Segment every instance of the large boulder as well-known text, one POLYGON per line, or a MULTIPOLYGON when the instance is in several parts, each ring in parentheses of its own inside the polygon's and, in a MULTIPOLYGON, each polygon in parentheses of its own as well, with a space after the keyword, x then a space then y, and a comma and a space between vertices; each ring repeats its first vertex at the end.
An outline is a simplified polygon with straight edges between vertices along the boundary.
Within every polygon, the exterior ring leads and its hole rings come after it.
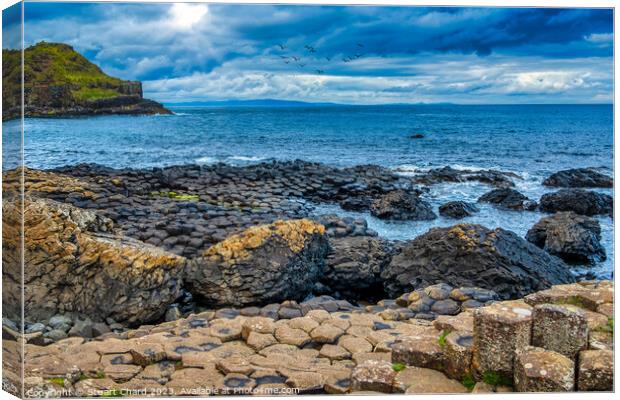
POLYGON ((589 216, 603 214, 611 215, 613 211, 613 197, 609 195, 602 193, 580 189, 563 189, 556 192, 544 194, 540 200, 540 210, 544 212, 572 211, 576 213, 589 216))
POLYGON ((518 175, 511 172, 507 172, 495 170, 482 170, 456 169, 449 166, 439 168, 431 169, 421 174, 414 178, 414 182, 424 184, 434 184, 447 182, 451 182, 455 183, 476 181, 498 187, 513 187, 514 184, 511 178, 521 179, 518 175))
POLYGON ((543 185, 552 187, 579 188, 595 187, 602 188, 613 188, 613 178, 610 177, 599 172, 593 168, 578 168, 574 169, 563 170, 553 174, 543 181, 543 185))
POLYGON ((383 294, 383 282, 380 277, 381 273, 390 261, 394 250, 392 246, 386 241, 375 237, 363 236, 332 239, 330 243, 330 252, 327 258, 325 272, 321 282, 333 291, 337 291, 346 298, 370 297, 374 294, 379 295, 383 294))
POLYGON ((507 188, 501 188, 492 190, 482 195, 478 200, 480 202, 493 204, 500 208, 512 210, 534 210, 537 206, 536 202, 532 201, 528 197, 513 189, 507 188))
POLYGON ((549 253, 557 256, 570 263, 592 263, 605 260, 606 254, 604 247, 600 244, 601 230, 599 222, 594 218, 584 216, 571 212, 559 212, 551 216, 544 217, 527 232, 526 239, 549 253))
POLYGON ((278 221, 271 224, 252 227, 217 244, 206 250, 201 257, 193 261, 188 268, 187 285, 190 291, 213 306, 241 306, 274 303, 286 300, 301 300, 311 292, 313 286, 319 279, 323 271, 325 258, 328 251, 328 244, 324 226, 306 219, 278 221))
MULTIPOLYGON (((24 203, 24 276, 25 288, 24 305, 27 318, 41 321, 57 314, 75 313, 84 314, 96 322, 109 318, 131 325, 147 322, 160 318, 168 305, 181 295, 183 273, 186 259, 166 252, 158 248, 119 235, 114 229, 112 221, 93 212, 50 200, 39 199, 35 200, 27 197, 24 203)), ((21 265, 18 259, 21 244, 19 232, 21 226, 19 203, 5 200, 3 204, 3 278, 10 284, 3 287, 11 292, 8 296, 16 301, 4 305, 9 307, 8 314, 19 314, 20 297, 21 265)))
POLYGON ((480 287, 493 290, 503 299, 521 297, 535 291, 547 288, 554 284, 573 282, 574 278, 567 266, 560 259, 545 252, 511 232, 499 228, 492 230, 476 224, 461 224, 446 228, 434 228, 405 245, 401 253, 395 256, 382 274, 386 291, 392 297, 434 284, 444 282, 456 287, 465 286, 480 287))
POLYGON ((462 201, 451 201, 444 204, 439 207, 439 214, 444 217, 456 219, 461 219, 479 212, 479 208, 474 204, 468 202, 462 201))
POLYGON ((430 205, 414 193, 410 193, 404 190, 398 189, 390 192, 380 197, 373 202, 370 207, 370 213, 374 216, 381 219, 396 220, 431 220, 437 218, 430 205))

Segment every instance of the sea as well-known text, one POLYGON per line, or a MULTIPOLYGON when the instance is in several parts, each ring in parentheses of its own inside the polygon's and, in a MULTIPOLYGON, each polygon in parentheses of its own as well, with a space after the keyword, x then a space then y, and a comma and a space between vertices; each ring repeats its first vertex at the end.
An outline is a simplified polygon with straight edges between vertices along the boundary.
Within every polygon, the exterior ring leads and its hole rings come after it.
MULTIPOLYGON (((515 179, 516 189, 534 200, 553 190, 540 185, 544 178, 559 170, 580 167, 594 167, 609 175, 613 175, 613 105, 432 105, 326 106, 268 106, 170 107, 176 115, 136 116, 110 116, 48 119, 30 118, 24 122, 24 160, 27 167, 45 169, 81 163, 96 163, 116 168, 147 168, 186 164, 209 164, 221 162, 236 165, 245 165, 273 160, 290 160, 299 159, 343 167, 365 164, 383 165, 405 176, 412 176, 428 169, 449 166, 459 169, 495 169, 517 173, 522 179, 515 179), (411 139, 413 134, 423 134, 423 139, 411 139)), ((316 205, 315 213, 332 213, 366 219, 370 227, 387 239, 410 240, 437 226, 449 226, 456 222, 441 217, 433 221, 391 222, 378 220, 365 213, 347 212, 334 205, 316 205)), ((461 221, 511 230, 522 236, 544 215, 538 212, 503 211, 489 205, 482 205, 480 213, 461 221)), ((491 187, 476 183, 433 185, 425 198, 436 208, 450 200, 474 201, 491 187)), ((607 260, 594 266, 574 268, 576 272, 602 278, 613 278, 613 220, 608 217, 597 217, 602 227, 602 242, 607 252, 607 260)), ((20 121, 3 122, 3 170, 15 167, 19 162, 20 121)), ((612 189, 595 189, 612 195, 612 189)))

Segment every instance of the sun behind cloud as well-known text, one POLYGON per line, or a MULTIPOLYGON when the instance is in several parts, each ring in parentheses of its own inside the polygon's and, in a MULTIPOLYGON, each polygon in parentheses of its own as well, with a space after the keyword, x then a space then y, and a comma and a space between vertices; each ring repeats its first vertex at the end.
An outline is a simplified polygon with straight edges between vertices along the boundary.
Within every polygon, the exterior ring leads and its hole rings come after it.
POLYGON ((208 5, 204 4, 175 3, 170 7, 171 24, 179 28, 188 29, 200 21, 204 16, 208 14, 208 5))

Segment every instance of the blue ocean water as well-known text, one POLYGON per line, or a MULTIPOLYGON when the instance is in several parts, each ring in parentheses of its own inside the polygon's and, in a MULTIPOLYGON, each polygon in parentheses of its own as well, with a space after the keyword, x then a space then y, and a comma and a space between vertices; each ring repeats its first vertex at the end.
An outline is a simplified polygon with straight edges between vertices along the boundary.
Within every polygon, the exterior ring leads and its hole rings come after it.
MULTIPOLYGON (((228 107, 174 108, 175 116, 111 116, 58 119, 26 119, 25 124, 25 164, 33 168, 46 168, 90 162, 116 167, 150 167, 183 164, 223 162, 240 165, 273 159, 283 160, 300 159, 342 166, 377 164, 392 168, 405 175, 421 170, 448 165, 457 168, 492 168, 515 172, 524 178, 517 181, 517 189, 536 201, 549 189, 539 184, 545 177, 558 170, 579 167, 599 167, 609 174, 613 174, 613 105, 405 105, 397 106, 228 107), (410 139, 414 133, 424 134, 424 139, 410 139)), ((484 206, 478 215, 464 220, 492 227, 500 226, 523 235, 543 215, 535 212, 510 212, 484 206)), ((411 222, 399 223, 379 221, 367 215, 351 214, 366 218, 371 226, 384 236, 394 239, 410 239, 428 230, 430 226, 450 225, 455 222, 441 218, 431 222, 411 222)), ((489 186, 471 183, 435 185, 427 197, 436 206, 453 199, 476 200, 489 186)), ((613 262, 613 220, 599 217, 603 230, 603 241, 609 259, 591 270, 602 276, 611 277, 613 262)), ((18 148, 19 121, 3 122, 4 169, 15 165, 15 158, 10 149, 18 148)), ((352 215, 336 207, 321 206, 318 211, 352 215)))

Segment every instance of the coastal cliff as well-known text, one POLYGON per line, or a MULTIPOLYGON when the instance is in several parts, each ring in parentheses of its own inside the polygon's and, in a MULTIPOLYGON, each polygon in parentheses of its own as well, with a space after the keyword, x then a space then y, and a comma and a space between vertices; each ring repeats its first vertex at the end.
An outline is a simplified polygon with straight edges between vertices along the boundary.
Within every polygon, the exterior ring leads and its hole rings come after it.
MULTIPOLYGON (((41 42, 24 50, 24 112, 26 117, 48 117, 113 114, 172 114, 162 104, 143 98, 142 83, 137 81, 127 81, 108 76, 97 66, 89 61, 67 44, 41 42)), ((3 50, 3 120, 20 117, 21 91, 21 52, 17 50, 3 50)))

